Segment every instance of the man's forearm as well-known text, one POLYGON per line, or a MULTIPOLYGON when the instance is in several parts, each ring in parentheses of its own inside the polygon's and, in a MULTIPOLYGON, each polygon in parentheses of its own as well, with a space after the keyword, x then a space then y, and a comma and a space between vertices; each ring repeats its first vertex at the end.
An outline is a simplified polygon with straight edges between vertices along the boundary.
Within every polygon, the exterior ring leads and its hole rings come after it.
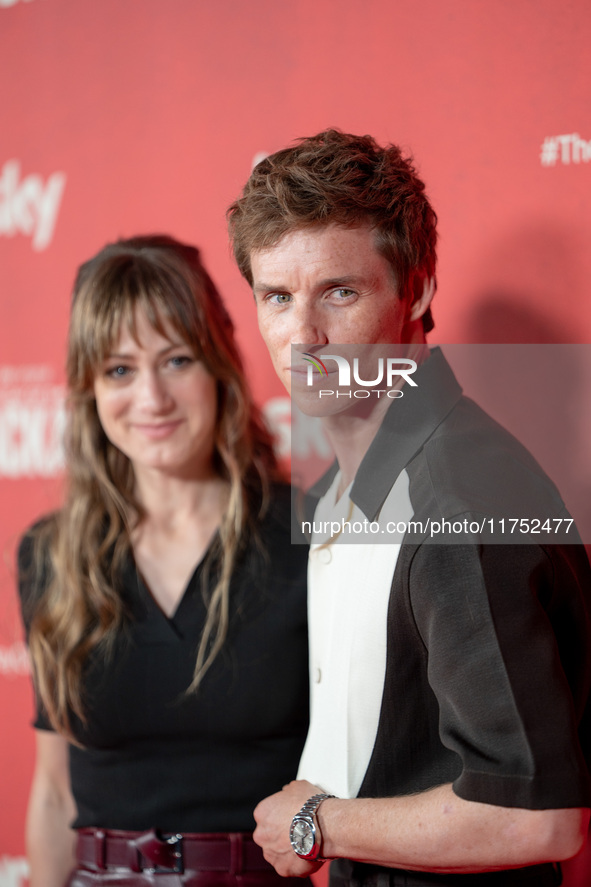
POLYGON ((329 857, 344 857, 391 867, 444 872, 474 872, 515 867, 569 858, 577 853, 584 841, 589 813, 578 809, 552 810, 529 810, 496 806, 463 800, 453 793, 451 785, 444 785, 423 793, 402 798, 339 800, 325 801, 318 814, 323 837, 323 853, 329 857))
MULTIPOLYGON (((396 868, 439 872, 462 873, 511 868, 569 858, 577 853, 585 838, 590 811, 574 809, 536 811, 495 806, 463 800, 454 794, 451 785, 443 785, 423 793, 403 797, 379 799, 324 800, 317 813, 322 837, 322 855, 331 858, 346 858, 396 868)), ((289 821, 308 798, 321 789, 306 782, 291 782, 283 791, 264 800, 255 811, 258 826, 254 837, 262 846, 269 861, 284 875, 305 874, 302 862, 289 847, 289 821)))

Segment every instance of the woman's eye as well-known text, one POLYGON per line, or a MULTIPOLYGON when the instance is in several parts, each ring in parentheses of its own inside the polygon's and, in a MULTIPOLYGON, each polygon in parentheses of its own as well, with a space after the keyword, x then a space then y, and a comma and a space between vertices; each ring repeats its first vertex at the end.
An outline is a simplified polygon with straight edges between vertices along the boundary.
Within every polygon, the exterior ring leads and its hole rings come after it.
POLYGON ((105 375, 109 378, 115 379, 119 379, 124 377, 129 373, 129 368, 123 365, 117 365, 109 368, 105 371, 105 375))
POLYGON ((192 362, 192 357, 187 355, 174 355, 169 360, 169 364, 174 368, 179 368, 183 367, 192 362))

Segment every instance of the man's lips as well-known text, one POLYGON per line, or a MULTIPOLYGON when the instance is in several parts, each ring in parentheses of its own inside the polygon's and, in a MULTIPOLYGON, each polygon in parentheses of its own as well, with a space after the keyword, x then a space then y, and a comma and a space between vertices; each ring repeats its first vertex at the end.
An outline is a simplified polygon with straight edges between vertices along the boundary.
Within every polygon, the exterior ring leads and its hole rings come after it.
MULTIPOLYGON (((298 365, 287 366, 284 370, 285 373, 289 373, 294 379, 307 379, 310 365, 298 365)), ((315 367, 312 368, 313 375, 313 379, 320 378, 326 378, 327 374, 323 372, 321 375, 315 367)), ((338 375, 338 367, 328 369, 328 376, 333 376, 338 375)))

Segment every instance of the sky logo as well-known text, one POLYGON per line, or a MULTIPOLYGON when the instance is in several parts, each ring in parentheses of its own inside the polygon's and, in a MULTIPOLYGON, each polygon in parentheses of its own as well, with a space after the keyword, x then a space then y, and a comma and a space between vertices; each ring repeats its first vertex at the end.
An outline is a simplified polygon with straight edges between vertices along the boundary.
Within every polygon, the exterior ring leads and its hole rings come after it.
POLYGON ((20 162, 14 159, 5 162, 0 173, 0 236, 11 237, 19 233, 31 237, 32 248, 38 252, 47 248, 53 237, 56 221, 66 181, 66 175, 62 172, 55 172, 44 181, 39 174, 31 174, 21 179, 20 162))

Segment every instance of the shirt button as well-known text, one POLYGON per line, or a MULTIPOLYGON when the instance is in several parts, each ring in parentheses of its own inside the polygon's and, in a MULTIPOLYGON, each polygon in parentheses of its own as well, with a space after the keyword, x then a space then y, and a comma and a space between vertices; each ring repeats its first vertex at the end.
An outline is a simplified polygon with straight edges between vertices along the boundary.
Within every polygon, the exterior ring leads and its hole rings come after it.
POLYGON ((314 670, 314 682, 316 683, 320 683, 322 675, 321 674, 321 669, 317 666, 314 670))
POLYGON ((332 560, 332 556, 331 552, 329 548, 322 548, 319 552, 319 559, 321 563, 325 564, 329 564, 332 560))

